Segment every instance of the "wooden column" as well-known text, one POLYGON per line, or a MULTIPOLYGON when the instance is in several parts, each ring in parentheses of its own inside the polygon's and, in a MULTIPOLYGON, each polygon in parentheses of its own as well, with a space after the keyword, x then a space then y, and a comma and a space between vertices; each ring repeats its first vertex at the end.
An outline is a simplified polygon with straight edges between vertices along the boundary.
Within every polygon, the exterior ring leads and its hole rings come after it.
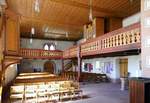
POLYGON ((4 47, 4 42, 5 28, 5 16, 4 12, 5 12, 4 8, 2 8, 3 10, 3 12, 1 12, 0 21, 0 79, 1 77, 0 82, 1 84, 0 85, 3 85, 2 81, 3 83, 3 77, 4 79, 3 75, 4 77, 3 70, 4 72, 3 67, 4 53, 3 55, 4 47))
POLYGON ((142 44, 141 49, 141 53, 142 69, 142 76, 145 77, 150 77, 150 0, 141 0, 141 44, 142 44))
POLYGON ((82 66, 81 60, 82 62, 80 55, 80 46, 78 46, 77 59, 78 57, 78 75, 77 80, 79 81, 80 80, 81 70, 81 64, 82 66))

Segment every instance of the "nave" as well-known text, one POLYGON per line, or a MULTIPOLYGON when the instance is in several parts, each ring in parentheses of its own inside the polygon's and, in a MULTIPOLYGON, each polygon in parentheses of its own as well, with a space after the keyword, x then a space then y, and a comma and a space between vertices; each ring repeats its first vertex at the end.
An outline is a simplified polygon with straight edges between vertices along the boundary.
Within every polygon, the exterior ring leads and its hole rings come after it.
POLYGON ((77 103, 150 103, 150 53, 150 38, 149 34, 150 30, 150 0, 0 0, 0 103, 77 103))

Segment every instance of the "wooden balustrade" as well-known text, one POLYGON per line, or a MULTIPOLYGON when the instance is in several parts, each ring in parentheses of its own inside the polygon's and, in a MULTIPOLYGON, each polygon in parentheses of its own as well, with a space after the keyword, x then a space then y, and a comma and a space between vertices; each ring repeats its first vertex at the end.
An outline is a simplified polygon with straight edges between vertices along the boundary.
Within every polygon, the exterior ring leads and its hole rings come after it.
POLYGON ((116 52, 121 51, 136 49, 140 48, 140 24, 138 23, 135 24, 124 28, 122 28, 106 34, 97 38, 93 39, 90 40, 86 42, 81 44, 81 56, 92 55, 104 53, 116 52))
POLYGON ((20 56, 24 57, 22 58, 36 59, 59 59, 63 58, 63 52, 58 50, 54 50, 52 51, 48 50, 36 49, 32 49, 22 48, 20 51, 20 56))
POLYGON ((66 58, 70 58, 77 57, 78 50, 78 46, 74 46, 68 49, 63 52, 63 57, 66 58))
MULTIPOLYGON (((80 44, 80 55, 83 56, 93 55, 107 53, 123 51, 138 49, 142 48, 141 47, 141 42, 140 29, 140 25, 141 24, 137 23, 130 26, 113 31, 106 34, 93 39, 91 39, 85 42, 80 44)), ((77 56, 78 50, 78 46, 74 46, 64 51, 63 57, 66 58, 78 57, 77 56)))

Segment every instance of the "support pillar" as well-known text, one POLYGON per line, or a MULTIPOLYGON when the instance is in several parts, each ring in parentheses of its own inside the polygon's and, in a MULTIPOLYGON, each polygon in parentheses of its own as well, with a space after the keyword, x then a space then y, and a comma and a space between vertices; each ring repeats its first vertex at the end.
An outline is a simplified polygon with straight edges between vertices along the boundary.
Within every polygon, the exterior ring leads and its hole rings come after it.
POLYGON ((77 81, 80 81, 81 70, 82 60, 80 56, 80 46, 78 46, 77 58, 78 60, 78 72, 77 81))

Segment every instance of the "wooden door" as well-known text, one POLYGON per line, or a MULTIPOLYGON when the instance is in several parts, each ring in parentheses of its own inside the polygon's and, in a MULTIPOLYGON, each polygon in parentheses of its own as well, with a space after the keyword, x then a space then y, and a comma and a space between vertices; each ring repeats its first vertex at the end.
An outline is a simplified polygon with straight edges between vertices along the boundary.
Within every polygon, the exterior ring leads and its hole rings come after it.
POLYGON ((19 26, 19 17, 12 12, 8 11, 6 15, 6 19, 5 24, 6 22, 5 26, 6 25, 5 33, 6 31, 5 40, 5 55, 12 55, 10 56, 14 55, 18 55, 19 53, 20 41, 19 26))
POLYGON ((128 75, 128 59, 120 59, 120 77, 127 77, 128 75))
POLYGON ((48 73, 54 74, 54 64, 55 66, 54 62, 48 61, 44 64, 44 71, 46 72, 50 72, 48 73))

